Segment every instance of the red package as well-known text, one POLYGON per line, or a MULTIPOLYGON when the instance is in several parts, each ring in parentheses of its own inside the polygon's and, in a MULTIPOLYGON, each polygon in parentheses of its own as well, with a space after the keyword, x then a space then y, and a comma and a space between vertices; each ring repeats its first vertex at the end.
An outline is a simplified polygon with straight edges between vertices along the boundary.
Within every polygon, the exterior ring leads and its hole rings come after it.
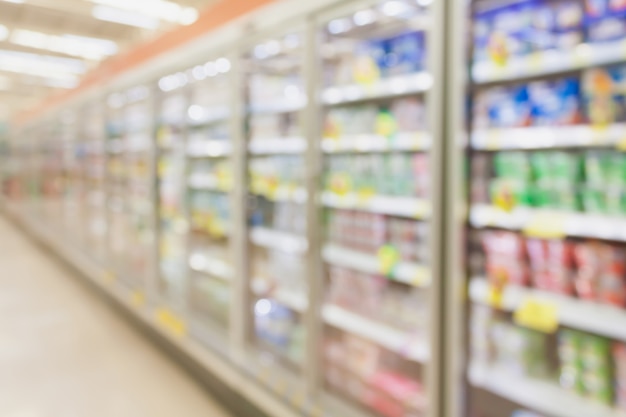
POLYGON ((368 383, 371 390, 367 390, 369 395, 363 399, 366 405, 387 417, 404 417, 410 412, 416 412, 424 409, 425 405, 425 399, 422 385, 418 382, 398 373, 383 371, 379 371, 370 378, 368 383))
POLYGON ((507 284, 522 285, 528 285, 528 273, 525 256, 524 239, 514 232, 485 232, 482 239, 485 253, 487 277, 491 284, 499 287, 507 284))
POLYGON ((533 285, 540 289, 553 292, 567 294, 572 294, 574 289, 573 282, 573 247, 571 243, 563 240, 550 240, 528 239, 526 245, 530 263, 531 274, 533 285))
POLYGON ((575 258, 578 269, 575 280, 576 292, 580 298, 597 301, 622 307, 626 306, 626 282, 625 278, 626 266, 626 258, 623 249, 599 242, 585 242, 577 245, 575 251, 575 258))

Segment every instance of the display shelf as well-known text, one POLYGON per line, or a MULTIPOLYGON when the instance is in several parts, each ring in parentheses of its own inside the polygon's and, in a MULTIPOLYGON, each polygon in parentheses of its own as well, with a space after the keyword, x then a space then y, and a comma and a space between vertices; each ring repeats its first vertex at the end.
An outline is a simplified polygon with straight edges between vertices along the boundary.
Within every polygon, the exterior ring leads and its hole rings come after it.
POLYGON ((410 360, 421 363, 428 361, 430 355, 428 345, 425 341, 421 340, 417 337, 406 332, 392 328, 386 324, 377 322, 337 306, 331 305, 325 305, 322 311, 322 317, 327 324, 375 343, 410 360))
POLYGON ((605 215, 580 213, 523 207, 516 208, 511 211, 506 211, 491 205, 479 204, 471 207, 470 214, 470 223, 475 227, 494 227, 512 230, 521 230, 531 236, 547 238, 554 238, 567 236, 592 238, 622 241, 626 241, 626 218, 622 217, 605 215))
POLYGON ((268 290, 258 288, 254 289, 255 295, 258 297, 273 299, 279 303, 297 312, 302 313, 308 309, 308 300, 306 294, 279 287, 268 290))
POLYGON ((218 108, 214 108, 209 111, 207 111, 198 106, 195 106, 187 112, 192 113, 194 117, 189 117, 188 122, 189 126, 194 127, 199 127, 221 122, 227 121, 230 115, 230 109, 227 107, 218 108))
POLYGON ((301 97, 299 98, 287 99, 279 100, 272 102, 261 103, 250 105, 249 109, 250 113, 257 114, 273 114, 294 112, 302 110, 306 106, 307 102, 306 97, 301 97))
POLYGON ((280 250, 284 252, 297 253, 305 253, 308 249, 308 242, 304 237, 285 232, 263 227, 252 227, 250 231, 250 239, 253 244, 263 247, 280 250))
POLYGON ((569 296, 547 292, 536 289, 512 285, 507 285, 496 303, 492 300, 491 288, 487 280, 482 277, 475 277, 470 281, 469 292, 472 302, 493 306, 499 309, 511 312, 515 311, 530 299, 555 306, 557 311, 559 323, 566 326, 577 329, 619 340, 626 341, 626 327, 621 324, 626 322, 626 310, 617 307, 579 299, 569 296))
POLYGON ((533 127, 501 129, 488 129, 476 130, 472 133, 471 142, 473 149, 480 150, 542 149, 572 147, 600 147, 613 146, 622 147, 626 145, 624 134, 626 124, 621 123, 602 126, 579 125, 573 126, 533 127))
POLYGON ((326 88, 322 93, 322 101, 327 105, 335 105, 352 103, 360 101, 395 97, 426 92, 433 86, 433 79, 432 75, 426 72, 420 72, 415 74, 401 75, 380 80, 370 84, 355 84, 343 86, 338 86, 326 88))
POLYGON ((322 201, 323 205, 330 208, 343 209, 351 209, 395 216, 419 219, 425 219, 431 216, 431 206, 429 201, 415 198, 377 195, 360 195, 356 193, 349 193, 342 195, 332 192, 327 191, 322 193, 322 201))
POLYGON ((252 194, 262 196, 273 202, 292 202, 302 204, 306 202, 308 198, 308 196, 305 188, 301 187, 294 187, 290 185, 280 185, 274 188, 251 190, 252 194))
POLYGON ((230 142, 225 140, 209 140, 205 141, 195 140, 190 140, 187 151, 187 155, 192 158, 216 158, 229 156, 232 150, 232 146, 230 142))
POLYGON ((213 258, 209 258, 204 255, 196 253, 191 255, 189 259, 189 265, 191 270, 209 275, 210 276, 226 281, 231 280, 233 275, 233 268, 224 260, 213 258))
MULTIPOLYGON (((381 273, 381 262, 378 256, 360 252, 334 244, 326 244, 323 249, 322 254, 323 260, 331 265, 355 270, 375 275, 385 275, 381 273)), ((427 287, 431 282, 431 276, 429 268, 421 265, 412 263, 400 262, 389 276, 390 280, 418 287, 427 287)))
POLYGON ((199 190, 203 190, 223 192, 229 192, 232 187, 229 181, 225 181, 217 176, 208 174, 195 174, 190 176, 188 182, 188 186, 193 189, 199 190))
POLYGON ((581 44, 574 48, 560 51, 556 50, 551 50, 543 52, 537 52, 525 57, 514 57, 509 59, 504 66, 491 62, 474 63, 471 72, 473 81, 478 84, 500 81, 504 81, 536 76, 544 76, 557 73, 571 71, 596 66, 622 62, 626 59, 623 52, 626 48, 626 40, 617 40, 619 41, 606 42, 595 44, 581 44))
POLYGON ((375 134, 348 135, 335 138, 324 138, 321 145, 322 149, 325 153, 369 153, 395 151, 425 151, 430 149, 432 142, 432 138, 428 132, 401 132, 390 138, 375 134))
POLYGON ((287 137, 283 138, 262 138, 252 139, 249 144, 249 152, 254 155, 290 154, 299 154, 307 150, 307 146, 306 139, 302 137, 287 137))
POLYGON ((555 417, 626 417, 626 412, 614 409, 560 388, 556 383, 512 374, 502 369, 486 367, 474 362, 469 368, 468 379, 473 386, 481 388, 503 397, 513 402, 532 409, 543 414, 555 417))

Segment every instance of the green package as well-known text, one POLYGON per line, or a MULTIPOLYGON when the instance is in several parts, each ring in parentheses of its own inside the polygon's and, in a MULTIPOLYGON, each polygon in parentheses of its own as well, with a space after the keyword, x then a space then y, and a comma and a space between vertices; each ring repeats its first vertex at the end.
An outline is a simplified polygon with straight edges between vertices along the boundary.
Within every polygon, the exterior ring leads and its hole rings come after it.
POLYGON ((613 398, 613 391, 611 349, 611 345, 609 340, 602 337, 590 335, 585 335, 582 340, 581 347, 581 359, 583 371, 582 378, 582 383, 587 397, 607 405, 612 404, 613 398))
POLYGON ((606 194, 604 189, 593 186, 583 186, 580 193, 581 197, 582 207, 585 212, 592 213, 602 213, 602 214, 607 212, 607 205, 606 194))
POLYGON ((530 179, 530 167, 526 153, 520 152, 503 152, 495 155, 494 160, 494 169, 497 177, 502 178, 514 178, 520 180, 526 181, 530 179))
POLYGON ((581 395, 585 393, 582 379, 583 369, 581 355, 582 341, 583 335, 579 332, 567 329, 559 331, 558 340, 558 353, 560 364, 559 383, 563 388, 577 393, 581 395))

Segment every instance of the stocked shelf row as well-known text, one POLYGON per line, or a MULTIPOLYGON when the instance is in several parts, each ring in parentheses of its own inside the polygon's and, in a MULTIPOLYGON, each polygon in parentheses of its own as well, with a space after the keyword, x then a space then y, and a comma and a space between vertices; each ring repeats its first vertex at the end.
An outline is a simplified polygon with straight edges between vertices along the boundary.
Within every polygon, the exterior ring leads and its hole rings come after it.
POLYGON ((190 60, 171 74, 145 80, 141 87, 116 84, 103 96, 77 103, 24 127, 12 157, 23 163, 13 182, 29 192, 11 194, 11 207, 25 218, 42 218, 61 232, 84 229, 82 236, 66 236, 107 269, 113 287, 132 293, 131 302, 156 312, 157 322, 185 340, 200 341, 206 351, 221 353, 234 374, 252 376, 261 392, 254 401, 268 405, 276 395, 289 411, 279 417, 549 417, 617 417, 626 414, 626 259, 626 107, 624 49, 626 8, 616 2, 577 0, 473 1, 468 4, 407 0, 353 0, 327 8, 320 4, 312 15, 232 41, 232 45, 207 49, 209 61, 190 60))

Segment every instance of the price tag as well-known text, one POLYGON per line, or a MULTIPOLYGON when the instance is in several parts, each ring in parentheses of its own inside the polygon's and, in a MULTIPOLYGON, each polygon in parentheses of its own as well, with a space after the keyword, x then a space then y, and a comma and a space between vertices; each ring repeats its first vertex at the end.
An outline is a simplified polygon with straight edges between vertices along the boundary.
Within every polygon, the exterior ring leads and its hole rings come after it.
POLYGON ((157 322, 162 326, 172 333, 178 336, 182 336, 186 335, 187 331, 187 327, 185 321, 176 314, 167 308, 159 308, 156 314, 157 322))
POLYGON ((608 138, 609 128, 609 123, 596 123, 591 126, 592 136, 592 143, 597 145, 606 143, 608 138))
POLYGON ((484 146, 486 150, 497 150, 501 148, 502 136, 499 130, 488 130, 485 134, 485 141, 484 146))
POLYGON ((387 276, 391 276, 398 263, 400 259, 400 255, 398 249, 392 245, 387 244, 380 248, 378 252, 379 271, 382 275, 387 276))
POLYGON ((419 200, 416 205, 414 213, 414 218, 419 219, 423 219, 429 217, 431 213, 431 207, 430 202, 429 202, 425 200, 419 200))
POLYGON ((412 280, 411 283, 413 286, 422 287, 427 285, 430 281, 430 270, 427 268, 423 267, 419 267, 416 271, 412 280))
POLYGON ((276 200, 279 188, 279 183, 277 179, 272 177, 273 178, 267 178, 266 180, 265 193, 264 193, 266 197, 270 200, 274 201, 276 200))
POLYGON ((302 391, 295 391, 292 395, 290 399, 292 405, 298 409, 299 409, 303 408, 305 401, 305 397, 302 391))
POLYGON ((529 298, 522 303, 514 313, 514 319, 516 323, 522 326, 545 333, 552 333, 556 332, 559 326, 558 315, 558 310, 555 304, 535 299, 529 298))
POLYGON ((488 305, 494 308, 498 309, 502 309, 503 303, 503 290, 501 287, 490 285, 488 289, 487 297, 487 301, 488 305))
POLYGON ((337 173, 331 178, 331 182, 330 187, 333 193, 339 196, 346 196, 349 192, 351 188, 352 181, 349 175, 344 173, 337 173))
POLYGON ((131 301, 134 307, 139 308, 145 305, 145 295, 143 292, 139 291, 134 291, 131 297, 131 301))
POLYGON ((368 204, 375 195, 376 194, 374 189, 370 187, 366 187, 368 188, 363 188, 358 191, 357 196, 357 200, 359 205, 363 206, 368 204))
POLYGON ((559 213, 537 213, 531 217, 531 219, 523 230, 524 234, 528 236, 543 239, 561 239, 566 237, 565 222, 566 224, 566 215, 559 213))
POLYGON ((111 285, 112 285, 117 281, 117 277, 115 273, 111 271, 107 271, 103 273, 103 280, 106 284, 111 285))
POLYGON ((626 138, 623 138, 616 143, 616 149, 622 152, 626 152, 626 138))
POLYGON ((288 388, 288 384, 284 380, 280 379, 275 379, 273 384, 273 388, 276 393, 281 396, 285 396, 287 392, 288 388))
POLYGON ((542 53, 538 52, 530 55, 529 54, 528 61, 529 69, 533 72, 542 72, 544 69, 544 57, 542 53))

